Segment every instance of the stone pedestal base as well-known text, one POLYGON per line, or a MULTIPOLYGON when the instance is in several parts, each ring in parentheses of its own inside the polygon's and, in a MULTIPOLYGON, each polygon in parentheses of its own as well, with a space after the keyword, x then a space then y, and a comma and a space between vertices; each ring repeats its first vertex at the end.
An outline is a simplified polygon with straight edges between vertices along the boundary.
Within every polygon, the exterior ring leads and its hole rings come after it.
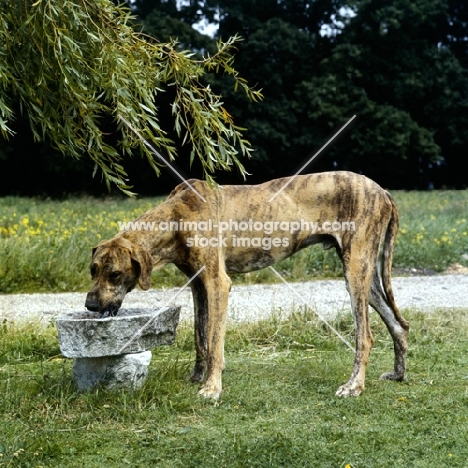
POLYGON ((73 379, 79 391, 87 391, 91 390, 96 386, 115 389, 123 388, 133 390, 141 387, 145 381, 148 373, 148 367, 151 361, 152 355, 151 351, 145 351, 145 352, 115 356, 110 356, 87 358, 75 358, 73 366, 73 379))

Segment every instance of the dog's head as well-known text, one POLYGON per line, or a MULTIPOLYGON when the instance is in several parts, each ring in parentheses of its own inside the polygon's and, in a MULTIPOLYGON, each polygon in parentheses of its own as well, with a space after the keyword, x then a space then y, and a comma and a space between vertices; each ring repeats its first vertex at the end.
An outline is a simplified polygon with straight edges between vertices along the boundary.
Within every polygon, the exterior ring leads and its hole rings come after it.
POLYGON ((93 282, 92 286, 86 297, 85 307, 91 311, 101 312, 103 317, 116 315, 126 294, 139 284, 142 289, 147 290, 150 286, 150 277, 153 267, 151 256, 148 251, 136 245, 124 238, 120 237, 101 242, 93 249, 90 269, 93 282))

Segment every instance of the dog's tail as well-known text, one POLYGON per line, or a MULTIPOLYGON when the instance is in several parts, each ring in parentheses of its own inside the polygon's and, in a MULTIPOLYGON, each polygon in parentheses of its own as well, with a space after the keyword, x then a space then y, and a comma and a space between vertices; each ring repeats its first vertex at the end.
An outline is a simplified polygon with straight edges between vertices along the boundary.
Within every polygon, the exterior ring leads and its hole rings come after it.
POLYGON ((397 319, 401 323, 406 322, 400 313, 395 301, 391 281, 391 274, 393 255, 399 224, 399 219, 397 207, 391 195, 387 193, 391 206, 391 216, 385 233, 382 256, 381 263, 381 275, 383 287, 388 304, 393 311, 397 319))

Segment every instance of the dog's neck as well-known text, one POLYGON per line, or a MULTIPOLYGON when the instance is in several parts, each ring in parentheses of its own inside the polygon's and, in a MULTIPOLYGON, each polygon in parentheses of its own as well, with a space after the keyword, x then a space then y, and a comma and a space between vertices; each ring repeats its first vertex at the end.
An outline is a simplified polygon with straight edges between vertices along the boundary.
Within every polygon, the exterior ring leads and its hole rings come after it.
POLYGON ((179 262, 180 250, 174 238, 175 231, 160 229, 162 224, 172 220, 174 216, 174 212, 172 204, 165 202, 140 216, 134 223, 140 222, 140 229, 124 231, 117 235, 128 240, 134 244, 148 251, 153 259, 153 267, 157 269, 169 263, 175 263, 179 262), (145 228, 143 223, 147 223, 145 228))

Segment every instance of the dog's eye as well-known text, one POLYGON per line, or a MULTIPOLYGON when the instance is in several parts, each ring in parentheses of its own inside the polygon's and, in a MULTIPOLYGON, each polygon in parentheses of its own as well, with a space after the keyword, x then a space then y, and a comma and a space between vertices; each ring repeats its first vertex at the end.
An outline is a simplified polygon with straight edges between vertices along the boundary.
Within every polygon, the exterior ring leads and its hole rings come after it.
POLYGON ((118 272, 113 272, 109 274, 109 278, 111 281, 115 281, 119 280, 120 276, 121 276, 121 272, 116 271, 118 272))

